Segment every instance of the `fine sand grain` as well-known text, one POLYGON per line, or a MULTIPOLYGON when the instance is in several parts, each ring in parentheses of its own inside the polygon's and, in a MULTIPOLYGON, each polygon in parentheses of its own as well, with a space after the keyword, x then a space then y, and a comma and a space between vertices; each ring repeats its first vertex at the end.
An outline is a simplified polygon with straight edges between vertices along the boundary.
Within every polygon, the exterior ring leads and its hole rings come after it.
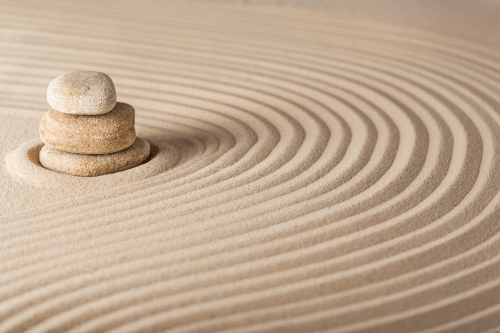
POLYGON ((497 41, 486 32, 500 32, 500 9, 496 1, 418 1, 382 1, 364 8, 361 1, 104 1, 0 0, 0 198, 0 332, 385 332, 500 332, 500 54, 497 41), (45 101, 47 86, 55 76, 74 71, 101 71, 112 78, 121 101, 135 106, 137 135, 151 143, 151 156, 139 167, 90 179, 65 175, 42 168, 36 154, 42 145, 37 128, 48 106, 45 101))

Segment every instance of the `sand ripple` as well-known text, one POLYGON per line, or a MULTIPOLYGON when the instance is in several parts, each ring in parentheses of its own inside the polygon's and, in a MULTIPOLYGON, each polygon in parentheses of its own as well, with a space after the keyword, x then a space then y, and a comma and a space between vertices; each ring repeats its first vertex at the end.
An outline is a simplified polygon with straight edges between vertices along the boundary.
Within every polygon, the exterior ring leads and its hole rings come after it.
MULTIPOLYGON (((30 5, 3 0, 0 14, 0 110, 14 121, 20 143, 37 136, 25 128, 35 126, 45 111, 44 96, 48 81, 62 73, 86 69, 109 73, 117 86, 118 99, 136 107, 138 135, 162 142, 180 153, 175 167, 131 171, 126 184, 95 180, 91 185, 46 171, 47 193, 24 184, 5 183, 6 207, 22 200, 29 206, 0 215, 0 332, 498 332, 500 327, 500 54, 489 47, 421 31, 355 19, 335 13, 211 2, 95 2, 93 11, 86 2, 31 1, 30 5)), ((39 177, 22 167, 35 168, 26 161, 15 167, 12 156, 6 160, 13 173, 23 172, 33 185, 39 177)), ((18 149, 35 149, 35 140, 18 149)))

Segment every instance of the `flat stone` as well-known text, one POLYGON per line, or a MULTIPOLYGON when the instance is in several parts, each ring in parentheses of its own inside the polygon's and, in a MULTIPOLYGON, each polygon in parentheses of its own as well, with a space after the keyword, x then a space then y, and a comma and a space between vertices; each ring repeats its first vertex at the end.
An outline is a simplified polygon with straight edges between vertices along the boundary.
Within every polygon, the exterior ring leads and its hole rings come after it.
POLYGON ((133 144, 124 150, 115 153, 99 155, 79 154, 70 153, 57 150, 45 144, 40 151, 39 158, 40 164, 45 168, 54 171, 66 174, 83 177, 92 177, 119 172, 138 166, 150 155, 150 146, 148 142, 138 137, 133 144))
POLYGON ((55 110, 49 110, 43 117, 39 128, 41 140, 47 145, 59 150, 67 152, 83 154, 108 154, 123 150, 133 144, 136 134, 134 126, 135 120, 135 110, 131 105, 118 102, 113 110, 105 114, 88 116, 82 115, 72 115, 59 112, 55 110))
POLYGON ((47 100, 51 107, 60 112, 69 114, 84 115, 95 115, 104 114, 112 110, 115 106, 117 98, 114 84, 109 76, 103 73, 91 71, 81 71, 62 75, 54 79, 49 85, 47 93, 47 100))

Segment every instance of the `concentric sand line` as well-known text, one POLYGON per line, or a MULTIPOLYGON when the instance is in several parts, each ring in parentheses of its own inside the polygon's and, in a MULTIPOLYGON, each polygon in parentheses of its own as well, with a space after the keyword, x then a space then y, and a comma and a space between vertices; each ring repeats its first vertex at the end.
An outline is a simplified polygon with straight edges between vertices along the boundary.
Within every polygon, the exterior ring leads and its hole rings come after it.
POLYGON ((0 212, 0 332, 496 332, 500 326, 500 142, 500 64, 498 51, 483 44, 353 16, 333 9, 325 11, 318 0, 297 10, 286 1, 263 5, 209 1, 158 1, 106 3, 4 0, 0 14, 0 154, 5 162, 0 174, 3 205, 0 212), (36 129, 45 109, 45 88, 52 77, 75 70, 98 70, 109 74, 116 84, 119 100, 134 105, 137 112, 137 134, 158 147, 158 155, 138 168, 85 182, 41 170, 25 153, 37 145, 36 129))

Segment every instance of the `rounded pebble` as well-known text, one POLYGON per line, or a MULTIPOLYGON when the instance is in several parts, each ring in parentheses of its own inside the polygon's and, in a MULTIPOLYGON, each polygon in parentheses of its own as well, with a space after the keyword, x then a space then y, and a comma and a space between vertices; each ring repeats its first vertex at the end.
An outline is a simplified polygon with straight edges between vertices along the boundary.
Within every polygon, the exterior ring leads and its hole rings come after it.
POLYGON ((119 172, 135 167, 142 163, 150 155, 150 144, 145 140, 138 137, 131 146, 124 150, 110 154, 99 155, 77 154, 60 151, 46 145, 44 145, 40 151, 39 160, 41 165, 46 168, 54 171, 71 175, 85 177, 92 177, 119 172))
POLYGON ((134 128, 135 118, 135 110, 131 105, 118 102, 112 111, 102 115, 87 116, 79 115, 71 115, 52 110, 48 111, 43 117, 39 127, 41 140, 47 145, 59 150, 72 153, 85 154, 108 154, 123 150, 131 145, 136 138, 136 133, 134 128))
POLYGON ((51 107, 60 112, 69 114, 84 115, 95 115, 104 114, 110 111, 115 107, 117 98, 114 84, 109 76, 101 72, 89 71, 83 71, 81 72, 75 72, 59 76, 50 83, 47 93, 47 100, 51 107))

